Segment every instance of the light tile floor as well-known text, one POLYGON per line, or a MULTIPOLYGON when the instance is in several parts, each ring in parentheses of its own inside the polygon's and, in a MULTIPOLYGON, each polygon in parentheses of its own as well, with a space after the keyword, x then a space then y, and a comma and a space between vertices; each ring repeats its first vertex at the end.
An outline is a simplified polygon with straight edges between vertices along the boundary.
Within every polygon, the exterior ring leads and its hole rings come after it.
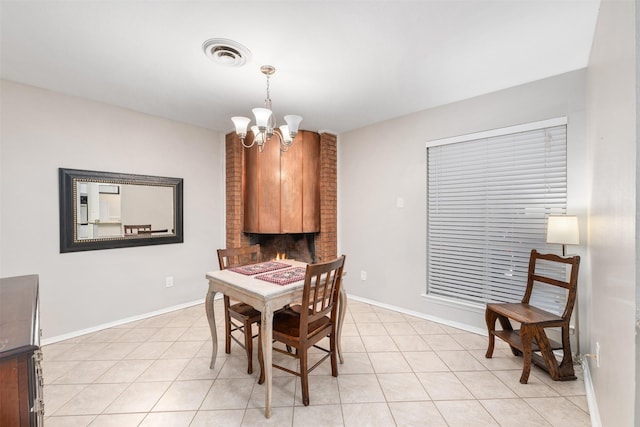
POLYGON ((553 382, 544 371, 534 367, 527 385, 520 384, 521 359, 512 356, 505 344, 498 341, 493 359, 485 359, 486 337, 355 301, 349 300, 342 340, 344 359, 337 378, 330 376, 330 364, 327 360, 313 372, 310 382, 310 407, 302 406, 299 379, 279 370, 274 371, 273 414, 269 420, 264 418, 264 387, 257 384, 258 369, 251 375, 246 374, 245 352, 234 343, 230 356, 224 353, 222 301, 215 302, 219 344, 215 368, 210 370, 211 339, 203 304, 193 307, 112 328, 43 347, 45 422, 47 427, 70 426, 251 426, 264 425, 287 426, 514 426, 590 426, 590 421, 582 374, 578 369, 578 381, 553 382))

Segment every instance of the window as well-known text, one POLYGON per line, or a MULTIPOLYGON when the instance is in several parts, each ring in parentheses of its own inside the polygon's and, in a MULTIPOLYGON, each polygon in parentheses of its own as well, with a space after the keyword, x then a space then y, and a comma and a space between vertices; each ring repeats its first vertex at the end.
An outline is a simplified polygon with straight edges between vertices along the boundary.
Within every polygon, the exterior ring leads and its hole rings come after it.
MULTIPOLYGON (((530 249, 559 253, 560 247, 545 244, 547 215, 566 213, 567 180, 566 143, 566 118, 562 118, 476 134, 431 142, 427 144, 428 186, 427 235, 427 294, 475 303, 520 301, 525 290, 530 249)), ((561 292, 550 289, 532 297, 532 302, 553 312, 559 312, 564 296, 561 292)))

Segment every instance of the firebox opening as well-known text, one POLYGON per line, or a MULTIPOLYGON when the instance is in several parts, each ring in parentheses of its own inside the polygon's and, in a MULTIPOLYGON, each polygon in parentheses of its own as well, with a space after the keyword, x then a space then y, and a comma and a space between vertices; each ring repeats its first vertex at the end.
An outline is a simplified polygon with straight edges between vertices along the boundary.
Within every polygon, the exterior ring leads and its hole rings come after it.
POLYGON ((315 233, 297 233, 295 234, 249 234, 250 241, 250 245, 261 244, 261 251, 263 260, 275 260, 279 255, 289 259, 293 259, 308 263, 316 263, 315 248, 315 233))

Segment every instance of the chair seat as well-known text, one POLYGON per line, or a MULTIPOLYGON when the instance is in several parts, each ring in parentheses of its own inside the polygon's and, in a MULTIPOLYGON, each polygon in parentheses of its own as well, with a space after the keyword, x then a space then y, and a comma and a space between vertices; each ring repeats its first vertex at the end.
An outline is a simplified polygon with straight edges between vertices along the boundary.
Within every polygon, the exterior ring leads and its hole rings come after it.
MULTIPOLYGON (((274 333, 278 332, 290 336, 299 338, 300 324, 300 306, 296 306, 274 313, 274 333)), ((331 324, 331 320, 328 316, 324 316, 315 321, 309 323, 308 330, 309 336, 312 336, 321 331, 331 324)))
POLYGON ((247 319, 256 318, 261 319, 261 312, 257 310, 252 306, 245 303, 239 302, 230 306, 230 310, 231 310, 230 314, 234 317, 238 318, 238 320, 244 320, 241 318, 249 318, 247 319), (235 313, 239 316, 234 316, 235 313))
POLYGON ((531 305, 523 303, 487 303, 487 309, 496 313, 507 317, 517 322, 525 324, 530 324, 534 323, 538 324, 558 322, 562 322, 563 318, 554 314, 531 305))

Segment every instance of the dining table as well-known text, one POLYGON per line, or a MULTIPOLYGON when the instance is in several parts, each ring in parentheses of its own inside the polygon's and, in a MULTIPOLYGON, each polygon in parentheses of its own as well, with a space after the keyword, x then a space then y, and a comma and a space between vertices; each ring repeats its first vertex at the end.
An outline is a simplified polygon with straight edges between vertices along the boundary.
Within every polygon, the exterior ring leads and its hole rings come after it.
MULTIPOLYGON (((252 306, 261 313, 261 331, 263 355, 265 379, 264 383, 265 393, 265 417, 270 418, 272 411, 271 403, 272 395, 272 354, 273 318, 274 312, 288 305, 301 301, 304 282, 304 273, 307 263, 291 259, 268 261, 216 271, 205 273, 209 284, 205 300, 205 309, 211 332, 212 340, 212 354, 210 368, 214 369, 218 348, 218 343, 214 307, 214 300, 217 293, 225 295, 232 299, 246 303, 252 306)), ((341 347, 341 333, 345 315, 347 298, 344 286, 341 285, 338 301, 338 316, 336 328, 336 346, 340 363, 344 363, 341 347)))

